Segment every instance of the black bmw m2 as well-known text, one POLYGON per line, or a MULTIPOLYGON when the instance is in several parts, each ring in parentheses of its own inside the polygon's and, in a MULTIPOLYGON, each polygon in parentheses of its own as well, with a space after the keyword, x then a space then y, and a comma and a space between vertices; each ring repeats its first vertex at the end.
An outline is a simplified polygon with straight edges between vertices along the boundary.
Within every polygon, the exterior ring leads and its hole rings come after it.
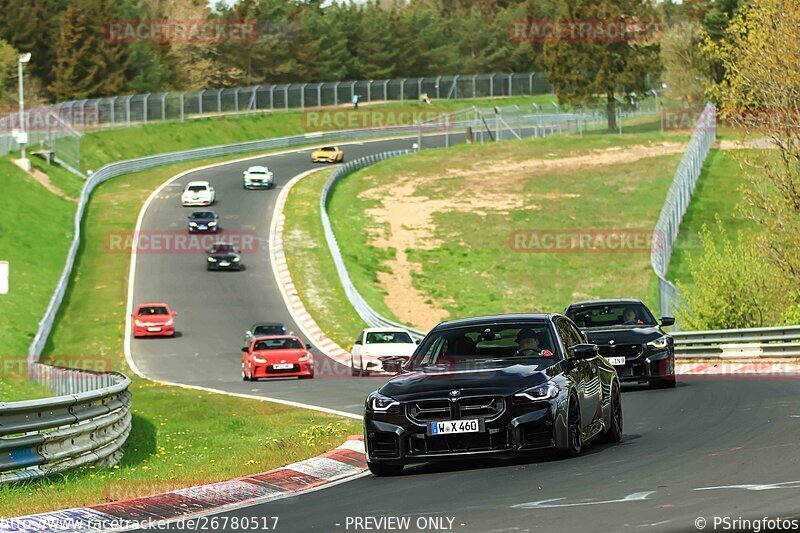
POLYGON ((375 475, 398 475, 406 464, 478 457, 497 457, 555 449, 567 456, 577 456, 589 441, 600 439, 615 442, 621 441, 623 422, 619 382, 613 366, 600 356, 596 345, 588 344, 585 336, 569 318, 557 314, 517 314, 480 317, 443 322, 429 332, 397 375, 366 399, 364 423, 369 470, 375 475))

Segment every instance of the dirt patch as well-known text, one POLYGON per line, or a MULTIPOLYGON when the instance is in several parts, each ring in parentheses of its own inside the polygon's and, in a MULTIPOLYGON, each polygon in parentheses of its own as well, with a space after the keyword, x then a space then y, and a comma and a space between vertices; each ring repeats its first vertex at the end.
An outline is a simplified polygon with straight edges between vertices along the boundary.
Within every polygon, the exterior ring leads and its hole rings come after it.
MULTIPOLYGON (((488 162, 479 161, 465 169, 449 169, 427 175, 399 174, 391 188, 390 200, 386 201, 385 187, 374 187, 363 192, 360 197, 380 202, 377 206, 367 211, 370 216, 389 231, 371 236, 371 244, 384 249, 392 247, 397 250, 395 258, 386 262, 389 272, 378 272, 378 281, 386 293, 385 302, 400 321, 425 329, 429 328, 449 316, 443 306, 429 303, 426 295, 414 287, 413 274, 421 272, 421 266, 408 260, 407 249, 433 249, 441 244, 434 234, 433 214, 444 212, 462 212, 483 215, 505 215, 518 209, 541 210, 542 206, 520 192, 525 179, 546 173, 563 172, 634 162, 646 158, 683 153, 686 144, 665 142, 651 144, 595 150, 587 154, 551 159, 508 160, 488 162), (458 190, 470 192, 442 198, 432 198, 419 194, 420 189, 442 178, 459 181, 458 190)), ((536 195, 536 200, 575 199, 582 197, 576 193, 547 192, 536 195)))
POLYGON ((32 168, 27 174, 36 181, 41 184, 52 193, 60 197, 76 203, 77 199, 67 194, 59 187, 52 183, 48 175, 41 171, 35 168, 32 168))
POLYGON ((721 140, 718 144, 719 149, 724 150, 751 149, 751 148, 760 149, 769 149, 776 148, 771 139, 765 138, 760 138, 758 139, 752 139, 744 141, 721 140))

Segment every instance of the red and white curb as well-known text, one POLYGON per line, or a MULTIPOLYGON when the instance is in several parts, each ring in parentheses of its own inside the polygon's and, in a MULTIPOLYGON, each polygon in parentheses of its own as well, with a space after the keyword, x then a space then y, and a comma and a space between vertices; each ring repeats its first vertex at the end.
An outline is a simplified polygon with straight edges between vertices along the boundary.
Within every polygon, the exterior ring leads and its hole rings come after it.
POLYGON ((363 436, 352 436, 339 447, 316 457, 263 473, 241 477, 236 479, 181 489, 150 496, 80 508, 75 508, 40 514, 0 520, 0 532, 83 531, 118 531, 143 527, 147 525, 207 515, 279 499, 324 487, 353 477, 366 472, 366 457, 363 436))
POLYGON ((676 374, 683 375, 744 375, 748 374, 769 375, 791 375, 800 374, 800 363, 793 361, 755 361, 751 360, 739 361, 722 360, 718 361, 694 362, 684 362, 677 360, 675 366, 676 374))
POLYGON ((330 358, 344 365, 351 366, 351 354, 328 337, 324 333, 304 306, 299 296, 290 274, 284 250, 283 239, 285 220, 284 209, 287 197, 291 189, 298 181, 312 173, 324 169, 315 169, 299 174, 294 177, 282 188, 275 205, 270 229, 269 250, 272 267, 279 288, 289 312, 304 334, 314 345, 317 349, 330 358))

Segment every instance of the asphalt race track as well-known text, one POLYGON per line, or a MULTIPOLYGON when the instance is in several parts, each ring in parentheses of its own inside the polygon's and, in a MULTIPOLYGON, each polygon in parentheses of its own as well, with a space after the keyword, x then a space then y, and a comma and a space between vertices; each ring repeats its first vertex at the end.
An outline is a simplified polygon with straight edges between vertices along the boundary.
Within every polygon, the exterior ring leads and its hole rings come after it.
MULTIPOLYGON (((447 531, 696 531, 695 520, 702 517, 711 531, 713 517, 796 517, 800 512, 800 382, 795 378, 696 378, 683 378, 675 390, 650 390, 624 387, 625 436, 621 445, 590 446, 579 459, 559 460, 543 456, 512 462, 454 463, 408 467, 404 476, 392 478, 363 477, 323 490, 226 513, 230 516, 279 516, 278 531, 364 531, 353 520, 357 517, 405 516, 411 519, 408 531, 430 530, 447 531), (423 521, 434 516, 445 520, 437 530, 423 521)), ((178 196, 188 180, 209 180, 216 189, 218 201, 212 208, 221 216, 222 231, 256 231, 262 243, 257 253, 244 254, 245 272, 206 272, 204 254, 140 253, 137 259, 133 301, 164 300, 177 311, 177 339, 133 339, 130 352, 139 369, 150 378, 235 392, 290 400, 360 414, 366 394, 380 385, 382 378, 350 378, 349 370, 315 353, 319 374, 315 380, 241 381, 240 349, 243 333, 253 322, 277 320, 300 333, 285 308, 269 263, 267 237, 277 191, 243 191, 242 170, 253 164, 269 164, 279 188, 297 174, 312 168, 308 149, 299 153, 278 155, 192 172, 166 188, 150 205, 143 219, 143 231, 166 232, 185 230, 186 217, 194 208, 181 208, 178 196)), ((344 146, 347 160, 381 151, 411 147, 416 138, 344 146)))

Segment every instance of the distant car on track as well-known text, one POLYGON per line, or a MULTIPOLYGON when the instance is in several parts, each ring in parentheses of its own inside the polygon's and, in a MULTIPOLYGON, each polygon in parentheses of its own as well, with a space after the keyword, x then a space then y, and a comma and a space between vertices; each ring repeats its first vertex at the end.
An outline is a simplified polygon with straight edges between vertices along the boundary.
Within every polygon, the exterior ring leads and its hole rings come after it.
POLYGON ((270 189, 273 185, 273 173, 265 166, 252 166, 243 172, 243 189, 270 189))
POLYGON ((243 265, 239 254, 235 247, 231 244, 223 242, 219 242, 212 245, 207 254, 207 270, 233 270, 238 271, 242 269, 243 265))
POLYGON ((558 314, 519 314, 478 317, 440 323, 428 333, 401 372, 366 398, 364 427, 368 467, 375 475, 398 475, 408 463, 527 454, 552 448, 567 456, 579 456, 587 443, 596 439, 617 442, 622 438, 623 420, 619 381, 614 367, 598 354, 598 346, 588 343, 585 336, 569 318, 558 314))
POLYGON ((616 367, 621 382, 648 383, 652 386, 665 387, 676 387, 674 343, 672 336, 665 332, 662 327, 674 325, 674 317, 662 317, 659 323, 641 300, 631 299, 614 299, 577 302, 570 304, 564 312, 586 333, 589 341, 598 345, 600 354, 616 367))
POLYGON ((183 206, 207 206, 212 205, 215 201, 215 189, 206 181, 193 181, 188 183, 184 191, 181 196, 181 201, 183 206))
POLYGON ((218 232, 219 216, 213 211, 207 210, 205 211, 194 211, 188 218, 188 231, 191 233, 214 233, 218 232))
POLYGON ((314 377, 314 362, 310 344, 304 345, 297 336, 283 335, 285 336, 271 336, 255 337, 250 344, 242 348, 242 380, 247 381, 254 381, 260 378, 279 377, 297 377, 301 379, 310 379, 314 377))
POLYGON ((337 146, 326 146, 313 151, 311 157, 313 163, 324 162, 332 163, 344 161, 344 152, 337 146))
POLYGON ((352 349, 351 362, 353 376, 365 376, 372 372, 382 372, 387 370, 384 366, 384 360, 396 358, 410 358, 417 346, 408 331, 400 328, 368 328, 363 330, 356 340, 352 349))
POLYGON ((174 318, 178 314, 172 311, 167 304, 163 302, 140 303, 134 312, 130 315, 133 322, 133 337, 168 336, 174 336, 175 332, 174 318))
POLYGON ((243 342, 245 346, 249 345, 255 337, 276 335, 280 336, 285 335, 293 335, 293 332, 287 332, 287 328, 280 322, 262 322, 253 324, 250 329, 246 331, 243 342))

